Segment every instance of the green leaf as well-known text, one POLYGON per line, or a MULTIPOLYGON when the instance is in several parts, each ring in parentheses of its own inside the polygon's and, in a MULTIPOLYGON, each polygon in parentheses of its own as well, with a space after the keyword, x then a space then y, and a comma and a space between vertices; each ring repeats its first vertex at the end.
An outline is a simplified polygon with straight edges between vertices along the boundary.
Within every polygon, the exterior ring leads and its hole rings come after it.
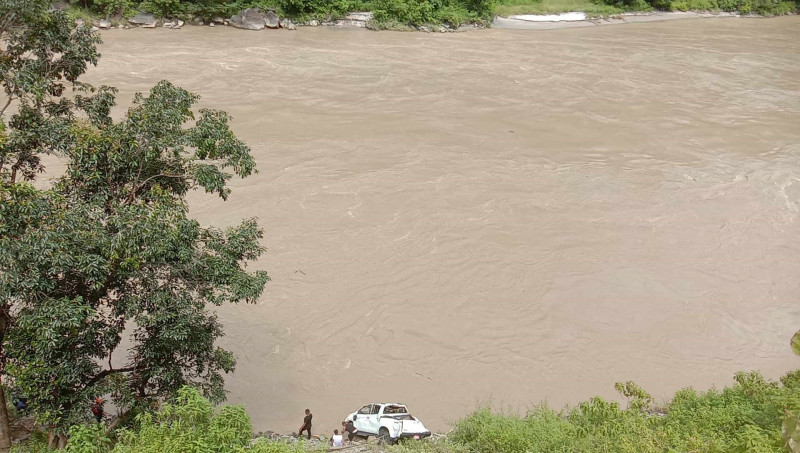
POLYGON ((791 340, 791 348, 794 353, 798 355, 800 355, 800 331, 799 331, 794 334, 794 335, 791 340))

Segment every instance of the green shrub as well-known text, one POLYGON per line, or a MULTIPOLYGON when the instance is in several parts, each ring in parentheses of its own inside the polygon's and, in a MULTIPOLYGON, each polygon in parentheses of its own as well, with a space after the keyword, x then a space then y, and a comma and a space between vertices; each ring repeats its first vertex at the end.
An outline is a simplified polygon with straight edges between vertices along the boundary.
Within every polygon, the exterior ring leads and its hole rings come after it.
POLYGON ((558 412, 544 406, 535 408, 524 417, 494 413, 488 409, 480 409, 457 423, 449 442, 469 451, 480 453, 498 452, 519 453, 540 451, 557 452, 672 452, 685 451, 708 452, 783 452, 782 424, 794 434, 797 425, 790 419, 800 411, 800 372, 786 374, 779 383, 767 380, 757 373, 740 373, 735 376, 735 385, 720 391, 697 392, 691 389, 680 390, 665 407, 663 414, 655 412, 650 396, 633 383, 617 384, 617 390, 630 399, 628 409, 622 409, 617 403, 594 398, 572 409, 558 412))
MULTIPOLYGON (((146 0, 141 3, 141 9, 151 13, 158 17, 170 18, 177 17, 184 17, 188 11, 188 5, 178 0, 146 0)), ((125 1, 123 0, 114 0, 117 1, 125 1)))
POLYGON ((373 5, 374 21, 379 26, 376 28, 384 28, 386 24, 396 23, 403 25, 416 25, 446 23, 456 26, 466 23, 488 20, 493 12, 493 4, 491 0, 376 0, 373 5))

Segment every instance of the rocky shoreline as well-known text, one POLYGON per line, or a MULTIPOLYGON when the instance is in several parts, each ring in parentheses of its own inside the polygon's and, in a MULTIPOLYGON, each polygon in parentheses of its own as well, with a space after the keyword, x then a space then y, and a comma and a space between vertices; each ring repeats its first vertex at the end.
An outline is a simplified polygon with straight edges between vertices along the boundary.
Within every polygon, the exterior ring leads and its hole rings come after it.
MULTIPOLYGON (((157 28, 162 27, 176 30, 180 29, 186 25, 215 27, 220 26, 229 26, 235 28, 254 31, 269 30, 295 30, 299 27, 313 27, 324 26, 348 28, 371 28, 372 12, 350 12, 341 18, 322 21, 314 20, 296 23, 292 19, 284 17, 282 19, 274 9, 248 8, 229 18, 213 17, 208 21, 201 18, 192 18, 187 21, 176 19, 160 19, 150 13, 142 12, 128 19, 97 19, 88 24, 83 18, 76 19, 75 23, 77 27, 91 26, 93 30, 125 29, 138 28, 157 28)), ((452 26, 448 24, 432 25, 422 25, 408 29, 424 32, 437 32, 441 33, 458 32, 485 28, 484 24, 463 24, 459 26, 452 26)), ((56 3, 53 8, 58 8, 56 3)))
MULTIPOLYGON (((104 18, 91 20, 90 24, 84 19, 80 18, 75 20, 76 27, 91 26, 93 30, 144 28, 166 28, 178 30, 186 25, 215 27, 224 26, 253 31, 270 30, 295 30, 299 27, 317 27, 321 26, 347 28, 378 29, 372 26, 373 13, 368 11, 357 11, 351 12, 340 18, 323 20, 311 20, 295 23, 291 18, 279 16, 275 9, 248 8, 228 18, 218 16, 207 19, 196 17, 185 20, 157 18, 153 13, 141 12, 132 17, 112 19, 104 18)), ((750 17, 766 17, 761 15, 730 12, 693 11, 682 12, 655 11, 625 13, 602 17, 591 17, 581 12, 576 12, 542 15, 524 15, 496 16, 488 26, 481 23, 463 24, 456 26, 448 24, 426 24, 404 28, 409 31, 432 32, 440 33, 461 32, 486 28, 530 30, 540 30, 663 21, 682 19, 750 17)), ((63 10, 67 9, 68 3, 57 1, 51 8, 63 10)))
MULTIPOLYGON (((296 445, 303 441, 309 450, 318 451, 321 447, 325 447, 329 446, 330 439, 325 435, 313 436, 309 441, 304 437, 298 437, 296 433, 288 434, 282 434, 271 431, 267 431, 254 434, 252 442, 255 442, 263 438, 275 442, 279 442, 296 445)), ((376 437, 371 437, 364 439, 363 438, 350 442, 345 442, 345 446, 338 448, 328 448, 327 451, 345 451, 357 453, 366 452, 380 453, 388 451, 383 444, 380 443, 376 437)), ((427 440, 437 442, 447 439, 447 434, 433 433, 427 440)))

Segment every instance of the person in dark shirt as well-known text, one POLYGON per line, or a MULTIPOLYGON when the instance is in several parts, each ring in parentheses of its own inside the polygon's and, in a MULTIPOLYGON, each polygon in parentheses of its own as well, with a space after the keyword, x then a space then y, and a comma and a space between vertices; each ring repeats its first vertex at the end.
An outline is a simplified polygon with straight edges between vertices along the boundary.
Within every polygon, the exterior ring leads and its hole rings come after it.
POLYGON ((91 406, 91 411, 98 423, 102 422, 104 415, 103 400, 99 396, 91 406))
POLYGON ((27 402, 27 398, 20 396, 16 396, 13 402, 15 408, 19 413, 23 414, 27 412, 28 406, 27 402))
POLYGON ((348 437, 348 441, 353 441, 356 431, 357 431, 352 421, 348 419, 348 421, 342 423, 343 428, 342 431, 343 434, 347 433, 348 437))
POLYGON ((306 408, 305 413, 304 421, 299 431, 298 436, 302 436, 303 431, 307 431, 307 436, 309 440, 311 439, 312 415, 310 410, 306 408))

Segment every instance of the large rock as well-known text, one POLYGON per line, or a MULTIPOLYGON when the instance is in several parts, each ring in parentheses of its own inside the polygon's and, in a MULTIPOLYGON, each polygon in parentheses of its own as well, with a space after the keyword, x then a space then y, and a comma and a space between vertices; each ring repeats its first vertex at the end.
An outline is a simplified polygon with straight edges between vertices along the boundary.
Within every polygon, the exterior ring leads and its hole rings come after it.
POLYGON ((280 27, 289 30, 296 30, 296 26, 290 19, 286 18, 285 18, 280 21, 280 27))
POLYGON ((110 20, 106 19, 101 19, 97 24, 97 26, 101 29, 110 29, 112 25, 110 20))
POLYGON ((248 8, 243 11, 241 15, 235 15, 231 17, 230 24, 235 27, 250 30, 261 30, 265 28, 266 24, 266 18, 259 8, 248 8))
POLYGON ((157 23, 156 19, 154 15, 149 13, 140 13, 135 16, 127 20, 132 24, 146 28, 155 28, 157 23))
POLYGON ((280 27, 280 24, 278 16, 274 11, 268 11, 265 15, 265 23, 266 27, 272 29, 276 29, 280 27))
POLYGON ((217 16, 213 17, 212 17, 211 21, 214 23, 222 25, 223 23, 224 25, 225 20, 224 18, 217 16))
POLYGON ((350 27, 354 27, 365 28, 367 24, 372 18, 372 12, 350 12, 342 19, 335 21, 335 25, 339 26, 350 27))

